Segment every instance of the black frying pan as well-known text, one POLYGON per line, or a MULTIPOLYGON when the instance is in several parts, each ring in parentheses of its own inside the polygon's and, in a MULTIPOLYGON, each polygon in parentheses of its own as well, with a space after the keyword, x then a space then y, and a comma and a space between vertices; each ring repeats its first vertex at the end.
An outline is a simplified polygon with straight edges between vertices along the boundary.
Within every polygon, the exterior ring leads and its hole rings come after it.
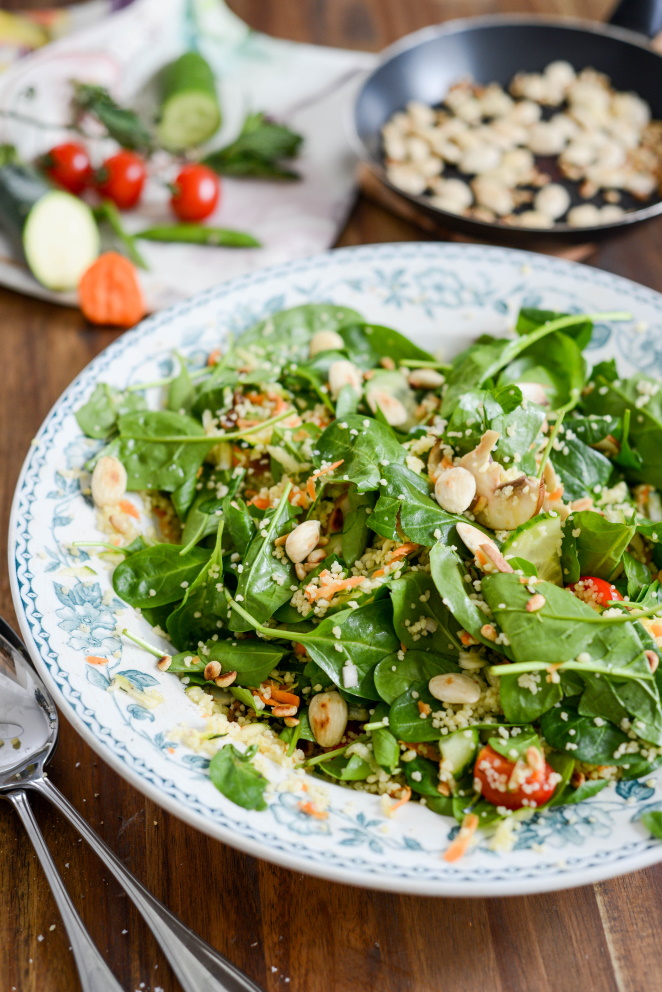
POLYGON ((522 15, 493 16, 460 20, 424 29, 406 37, 387 49, 378 67, 366 79, 358 95, 354 112, 354 124, 361 152, 367 164, 390 189, 418 205, 448 228, 459 230, 477 238, 520 244, 535 241, 572 243, 602 237, 620 227, 647 220, 662 213, 662 198, 630 210, 618 221, 596 227, 575 228, 559 223, 552 229, 519 228, 467 218, 438 209, 424 196, 412 196, 389 184, 382 164, 380 127, 412 98, 436 106, 452 84, 467 75, 481 83, 499 82, 505 88, 517 71, 540 72, 551 60, 566 59, 578 70, 588 66, 609 75, 616 90, 635 91, 649 103, 654 118, 662 120, 662 57, 652 49, 647 39, 662 29, 662 0, 623 0, 608 24, 522 15))

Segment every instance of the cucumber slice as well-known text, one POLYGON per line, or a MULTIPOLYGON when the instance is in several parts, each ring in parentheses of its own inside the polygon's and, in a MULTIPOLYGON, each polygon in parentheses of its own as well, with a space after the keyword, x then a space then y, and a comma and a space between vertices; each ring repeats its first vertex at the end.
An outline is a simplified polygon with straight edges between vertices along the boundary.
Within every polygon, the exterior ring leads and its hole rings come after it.
POLYGON ((99 236, 97 227, 90 209, 83 201, 65 192, 51 191, 37 202, 28 215, 23 234, 23 246, 27 262, 33 274, 43 285, 52 290, 66 290, 76 288, 83 274, 97 257, 99 250, 99 236))
POLYGON ((91 210, 85 203, 72 195, 52 188, 35 169, 19 163, 10 163, 0 167, 0 224, 23 254, 34 276, 50 290, 63 290, 75 288, 81 276, 98 255, 99 235, 91 210))
POLYGON ((536 567, 538 577, 561 586, 563 582, 561 563, 562 522, 560 516, 542 512, 516 529, 504 543, 502 550, 505 559, 517 557, 527 560, 536 567))
POLYGON ((216 82, 210 66, 202 56, 195 52, 188 52, 164 68, 162 75, 162 97, 157 134, 163 147, 171 151, 181 151, 204 143, 214 135, 221 123, 221 112, 216 90, 216 82))
POLYGON ((459 777, 468 765, 474 761, 478 749, 479 739, 478 731, 473 729, 466 729, 454 733, 446 737, 441 738, 439 745, 442 760, 449 762, 454 777, 459 777))

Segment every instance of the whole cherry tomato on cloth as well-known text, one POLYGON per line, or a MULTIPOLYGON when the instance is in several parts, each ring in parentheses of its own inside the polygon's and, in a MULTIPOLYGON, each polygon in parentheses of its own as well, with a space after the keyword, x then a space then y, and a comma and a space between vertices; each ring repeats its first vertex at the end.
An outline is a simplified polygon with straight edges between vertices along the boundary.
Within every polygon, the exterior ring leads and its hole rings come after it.
POLYGON ((483 798, 496 806, 514 810, 528 806, 534 808, 544 805, 552 796, 560 777, 546 762, 540 748, 533 746, 528 748, 525 754, 516 761, 510 761, 488 745, 482 748, 477 757, 474 768, 474 779, 483 798))
POLYGON ((82 144, 75 142, 66 142, 53 147, 39 159, 39 165, 56 185, 75 195, 80 195, 92 178, 92 172, 88 152, 82 144))
POLYGON ((183 167, 177 176, 172 187, 173 192, 170 203, 174 212, 181 221, 188 222, 196 222, 204 220, 214 212, 219 202, 220 196, 220 181, 217 175, 208 167, 200 164, 188 164, 183 167))
POLYGON ((95 185, 98 192, 102 197, 112 200, 119 209, 124 210, 130 209, 136 206, 140 199, 146 179, 146 169, 144 160, 134 152, 126 150, 122 150, 104 161, 101 169, 97 172, 95 185))

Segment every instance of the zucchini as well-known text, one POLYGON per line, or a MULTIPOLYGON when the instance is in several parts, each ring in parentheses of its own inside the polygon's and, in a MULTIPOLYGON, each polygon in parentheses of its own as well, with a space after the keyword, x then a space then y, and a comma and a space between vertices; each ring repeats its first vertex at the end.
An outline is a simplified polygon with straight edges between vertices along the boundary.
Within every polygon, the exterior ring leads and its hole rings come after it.
POLYGON ((161 77, 162 94, 159 121, 157 127, 157 135, 162 146, 169 151, 182 151, 206 142, 215 134, 221 124, 221 112, 216 89, 216 82, 210 66, 198 52, 188 52, 164 68, 161 77))
POLYGON ((469 764, 473 763, 478 749, 479 739, 478 732, 472 728, 458 731, 440 739, 439 745, 442 761, 449 763, 451 771, 454 777, 459 778, 469 764))
POLYGON ((561 516, 548 513, 540 513, 516 529, 508 538, 502 547, 502 552, 506 560, 515 557, 522 558, 534 565, 539 578, 563 586, 563 577, 561 563, 562 524, 561 516))
POLYGON ((5 231, 24 256, 32 273, 38 281, 51 290, 69 290, 76 287, 82 275, 99 254, 99 233, 91 211, 83 201, 68 193, 53 189, 32 166, 13 162, 0 166, 0 223, 5 231))

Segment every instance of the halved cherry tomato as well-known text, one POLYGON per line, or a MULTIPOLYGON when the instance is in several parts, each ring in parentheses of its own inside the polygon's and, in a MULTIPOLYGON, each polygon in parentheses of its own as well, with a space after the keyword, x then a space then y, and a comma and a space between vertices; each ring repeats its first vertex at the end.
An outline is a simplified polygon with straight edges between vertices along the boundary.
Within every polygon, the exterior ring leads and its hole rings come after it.
POLYGON ((75 142, 67 142, 53 147, 44 155, 40 157, 39 164, 53 182, 60 187, 75 195, 79 195, 92 179, 92 172, 88 152, 82 144, 75 142))
POLYGON ((173 194, 170 202, 173 210, 179 219, 185 222, 197 222, 205 219, 213 213, 219 203, 220 195, 220 181, 217 175, 208 167, 200 164, 188 164, 183 167, 177 176, 173 186, 173 194))
POLYGON ((550 799, 559 780, 559 776, 545 761, 541 751, 536 747, 529 748, 523 758, 516 762, 508 760, 488 745, 482 748, 477 757, 474 768, 474 779, 483 798, 492 804, 514 810, 527 806, 536 808, 543 805, 550 799))
POLYGON ((578 598, 592 606, 605 606, 611 601, 622 601, 623 597, 614 585, 603 579, 591 576, 581 576, 577 583, 569 584, 566 588, 578 598))
POLYGON ((96 189, 102 197, 112 200, 118 208, 124 210, 133 208, 138 202, 142 193, 146 177, 146 169, 144 160, 133 151, 123 150, 105 160, 96 177, 96 189))

